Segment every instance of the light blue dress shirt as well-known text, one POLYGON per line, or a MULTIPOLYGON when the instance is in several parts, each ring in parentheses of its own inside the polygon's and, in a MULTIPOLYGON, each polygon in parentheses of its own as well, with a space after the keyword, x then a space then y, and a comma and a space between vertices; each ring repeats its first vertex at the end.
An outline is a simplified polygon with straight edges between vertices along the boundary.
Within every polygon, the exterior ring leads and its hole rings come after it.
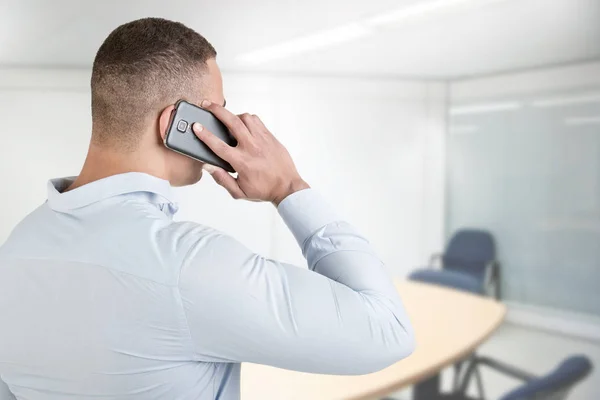
POLYGON ((383 265, 365 238, 337 216, 334 211, 312 188, 294 193, 281 203, 277 210, 294 235, 308 262, 309 270, 267 259, 255 254, 228 235, 194 222, 175 222, 171 219, 177 208, 168 182, 142 173, 127 173, 103 179, 61 194, 72 180, 58 179, 48 182, 48 201, 23 219, 0 249, 0 398, 35 399, 238 399, 240 395, 240 362, 249 362, 314 373, 341 374, 362 374, 379 370, 410 354, 414 347, 413 332, 400 299, 383 265))

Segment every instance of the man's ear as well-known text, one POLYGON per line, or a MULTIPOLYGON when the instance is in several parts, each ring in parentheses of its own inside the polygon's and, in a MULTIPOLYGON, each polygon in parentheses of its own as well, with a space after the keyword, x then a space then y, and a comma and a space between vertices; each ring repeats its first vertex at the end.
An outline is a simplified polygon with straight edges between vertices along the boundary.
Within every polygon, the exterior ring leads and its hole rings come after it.
POLYGON ((166 107, 161 113, 159 117, 159 133, 163 141, 164 141, 171 116, 172 112, 174 112, 175 106, 173 105, 169 105, 171 106, 166 107))

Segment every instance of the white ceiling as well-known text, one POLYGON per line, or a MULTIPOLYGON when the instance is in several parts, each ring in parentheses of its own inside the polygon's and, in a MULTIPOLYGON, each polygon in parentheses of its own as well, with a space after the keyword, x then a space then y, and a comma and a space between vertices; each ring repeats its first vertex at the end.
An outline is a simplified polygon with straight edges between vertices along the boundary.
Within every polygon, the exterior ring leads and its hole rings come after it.
POLYGON ((600 0, 505 0, 462 7, 450 12, 431 15, 405 21, 363 37, 336 45, 253 66, 244 65, 235 60, 240 54, 360 20, 403 7, 432 0, 221 0, 215 1, 179 0, 116 0, 94 1, 66 0, 0 0, 0 66, 63 67, 90 67, 97 49, 108 33, 121 23, 144 16, 159 16, 184 22, 205 36, 217 48, 219 64, 226 71, 256 71, 285 73, 357 75, 426 78, 458 78, 553 65, 600 59, 600 0))

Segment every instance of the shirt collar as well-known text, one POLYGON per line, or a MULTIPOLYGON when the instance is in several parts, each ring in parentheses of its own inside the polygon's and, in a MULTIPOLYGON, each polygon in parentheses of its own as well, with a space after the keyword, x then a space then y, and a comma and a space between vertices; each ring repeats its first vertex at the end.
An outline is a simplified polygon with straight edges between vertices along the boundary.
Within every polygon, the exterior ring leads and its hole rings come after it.
POLYGON ((150 194, 149 201, 159 205, 162 211, 164 204, 168 206, 171 215, 178 211, 174 199, 173 189, 168 181, 144 173, 132 172, 112 176, 89 183, 67 192, 61 193, 74 182, 74 177, 52 179, 47 183, 48 193, 48 204, 54 210, 63 212, 83 207, 116 196, 133 193, 143 193, 150 194))

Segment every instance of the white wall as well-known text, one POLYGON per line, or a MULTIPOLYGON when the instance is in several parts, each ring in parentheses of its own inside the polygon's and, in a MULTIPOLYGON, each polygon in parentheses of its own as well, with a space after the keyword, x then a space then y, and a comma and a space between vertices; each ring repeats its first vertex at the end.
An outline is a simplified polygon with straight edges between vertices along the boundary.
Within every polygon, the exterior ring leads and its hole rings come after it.
MULTIPOLYGON (((373 243, 396 276, 404 276, 407 271, 424 262, 429 254, 440 249, 442 243, 445 107, 445 85, 435 83, 296 77, 271 77, 263 75, 224 74, 225 93, 230 109, 236 112, 250 111, 259 115, 289 149, 305 179, 339 207, 340 213, 361 229, 373 243)), ((2 180, 3 202, 0 212, 0 244, 20 219, 45 199, 45 181, 51 177, 77 174, 84 158, 90 134, 88 71, 0 70, 0 115, 4 145, 0 149, 0 176, 2 180)), ((178 217, 205 223, 232 234, 257 252, 290 262, 304 263, 297 247, 270 205, 235 201, 208 179, 199 185, 179 190, 181 209, 178 217)))

